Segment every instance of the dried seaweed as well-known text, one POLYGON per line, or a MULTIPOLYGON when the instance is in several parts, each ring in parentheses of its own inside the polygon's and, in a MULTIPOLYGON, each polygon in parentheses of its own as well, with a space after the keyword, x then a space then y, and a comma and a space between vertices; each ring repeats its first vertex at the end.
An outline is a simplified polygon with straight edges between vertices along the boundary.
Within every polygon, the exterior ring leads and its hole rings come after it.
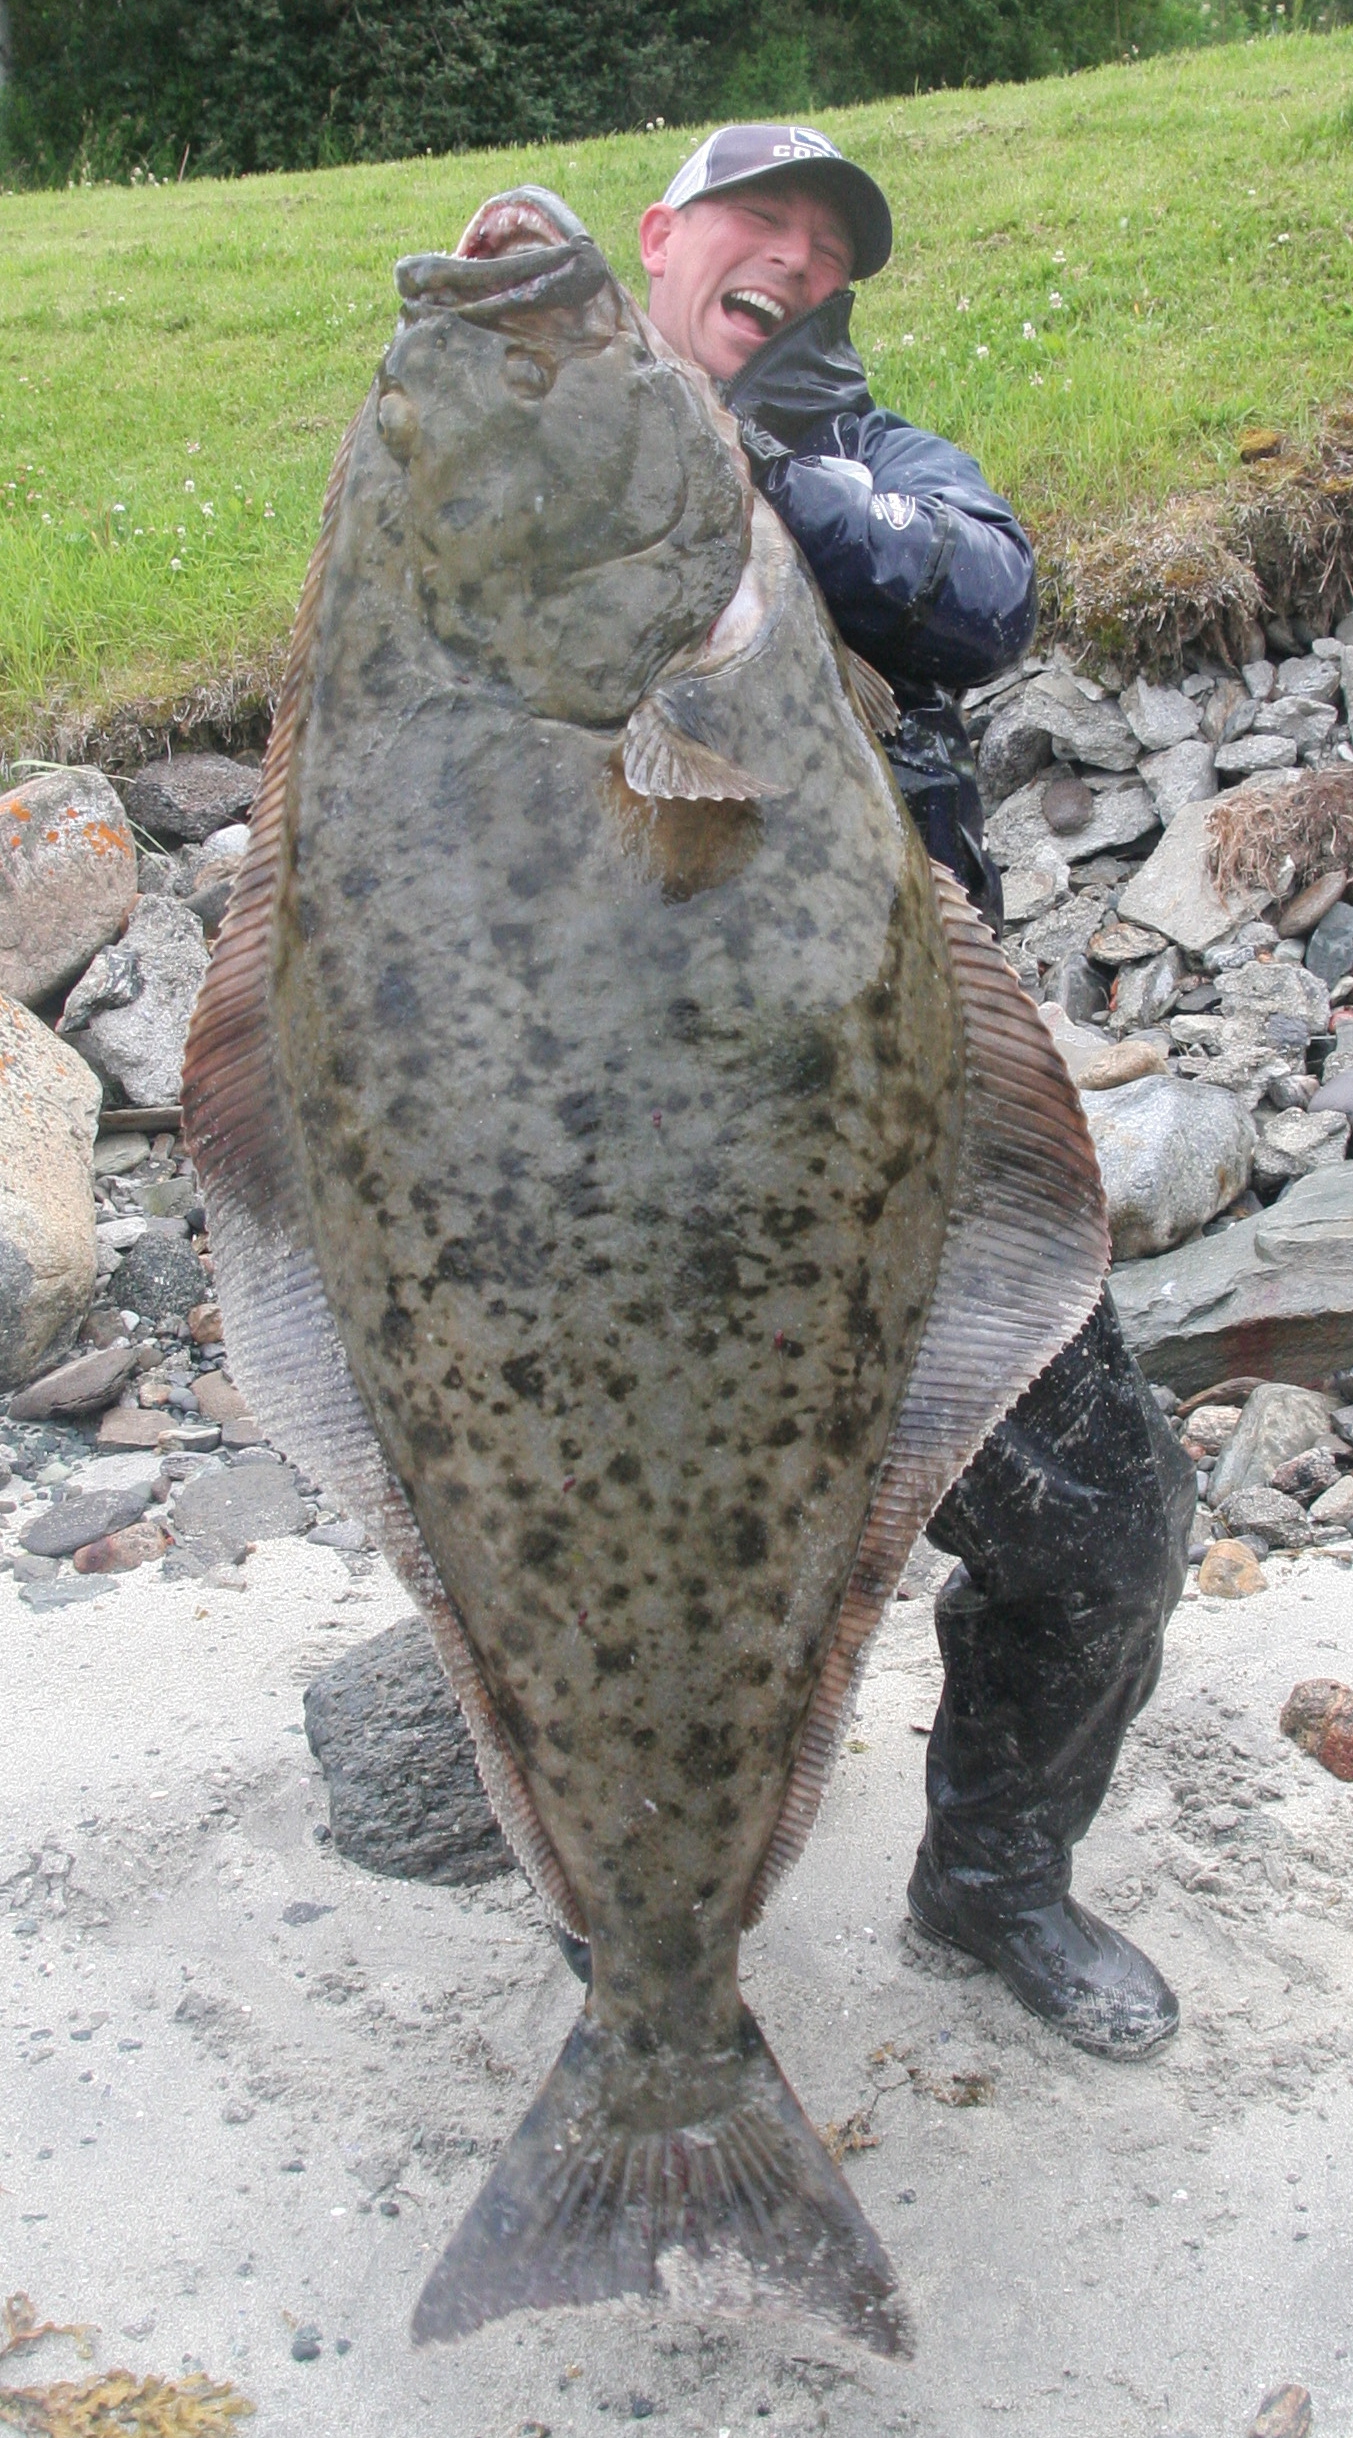
POLYGON ((1262 456, 1248 454, 1226 487, 1174 498, 1111 526, 1082 531, 1049 529, 1038 535, 1046 630, 1078 648, 1106 653, 1130 671, 1176 669, 1187 648, 1238 666, 1253 643, 1256 619, 1298 619, 1320 633, 1353 601, 1353 408, 1343 405, 1331 411, 1306 446, 1269 434, 1274 448, 1262 456))
POLYGON ((113 2370, 86 2380, 57 2383, 44 2389, 0 2390, 0 2428, 21 2432, 24 2438, 236 2438, 237 2424, 256 2408, 234 2388, 196 2375, 180 2381, 138 2377, 123 2370, 113 2370))
POLYGON ((1297 889, 1335 868, 1353 866, 1353 768, 1314 771, 1288 783, 1252 784, 1225 792, 1214 801, 1208 817, 1209 861, 1222 896, 1253 887, 1275 894, 1282 885, 1284 868, 1290 860, 1297 889))
MULTIPOLYGON (((0 2429, 22 2433, 22 2438, 235 2438, 237 2423, 256 2409, 251 2402, 228 2384, 215 2384, 200 2374, 174 2382, 116 2369, 83 2380, 58 2382, 42 2389, 0 2387, 0 2429)), ((40 2321, 30 2296, 18 2291, 7 2298, 0 2316, 0 2361, 51 2336, 72 2338, 87 2359, 93 2330, 87 2325, 40 2321)))

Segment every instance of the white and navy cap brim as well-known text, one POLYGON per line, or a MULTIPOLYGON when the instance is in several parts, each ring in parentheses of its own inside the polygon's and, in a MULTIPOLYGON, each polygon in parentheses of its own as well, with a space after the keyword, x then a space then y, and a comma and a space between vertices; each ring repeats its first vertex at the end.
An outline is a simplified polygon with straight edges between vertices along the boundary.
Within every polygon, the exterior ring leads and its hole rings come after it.
POLYGON ((707 138, 672 180, 662 200, 673 208, 789 171, 808 175, 828 191, 850 227, 854 248, 854 277, 866 277, 884 267, 892 249, 891 211, 881 189, 866 172, 846 159, 821 132, 805 126, 738 122, 720 129, 707 138))

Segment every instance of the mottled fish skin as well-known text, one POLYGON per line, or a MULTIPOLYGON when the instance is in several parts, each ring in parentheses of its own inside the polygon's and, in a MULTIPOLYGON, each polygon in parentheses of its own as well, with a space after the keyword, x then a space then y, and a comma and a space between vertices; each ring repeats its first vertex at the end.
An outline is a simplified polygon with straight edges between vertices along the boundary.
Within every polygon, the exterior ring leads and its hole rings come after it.
POLYGON ((414 2334, 448 2338, 510 2309, 670 2289, 677 2256, 705 2294, 822 2312, 885 2352, 907 2343, 890 2266, 737 1995, 739 1930, 808 1834, 855 1663, 915 1531, 992 1423, 1092 1308, 1108 1244, 1092 1150, 1066 1073, 987 935, 927 861, 862 717, 850 666, 800 558, 749 486, 732 430, 702 377, 669 356, 565 208, 529 188, 484 207, 457 256, 400 265, 401 326, 335 468, 244 868, 194 1024, 184 1086, 235 1359, 257 1409, 368 1516, 430 1617, 507 1826, 550 1900, 592 1943, 593 1986, 576 2032, 424 2291, 414 2334))
MULTIPOLYGON (((353 1368, 588 1922, 598 2018, 676 2044, 727 2037, 735 2017, 737 1935, 846 1582, 939 1260, 962 1099, 957 1015, 925 860, 843 689, 834 637, 795 564, 763 647, 699 684, 705 737, 775 790, 759 807, 631 802, 614 772, 615 736, 531 715, 484 685, 407 689, 392 718, 383 673, 417 666, 428 646, 422 603, 409 604, 407 522, 384 511, 403 479, 357 439, 350 520, 341 524, 296 794, 294 886, 284 910, 275 1003, 326 1285, 353 1368)), ((455 538, 435 598, 455 583, 455 538)))

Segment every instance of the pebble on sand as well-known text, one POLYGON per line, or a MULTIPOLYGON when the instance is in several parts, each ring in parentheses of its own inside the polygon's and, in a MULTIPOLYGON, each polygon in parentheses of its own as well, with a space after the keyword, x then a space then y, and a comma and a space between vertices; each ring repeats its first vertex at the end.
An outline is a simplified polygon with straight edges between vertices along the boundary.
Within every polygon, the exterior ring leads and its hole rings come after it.
POLYGON ((1264 1570, 1248 1545, 1240 1540, 1224 1539, 1212 1542, 1203 1559, 1198 1571, 1198 1590, 1205 1596, 1233 1599, 1247 1597, 1266 1590, 1264 1570))
POLYGON ((1279 1730, 1341 1781, 1353 1781, 1353 1689, 1335 1680, 1320 1679, 1303 1681, 1294 1687, 1280 1714, 1279 1730))
POLYGON ((1264 2398, 1247 2434, 1247 2438, 1308 2438, 1312 2428, 1312 2410, 1309 2390, 1297 2383, 1288 2383, 1269 2392, 1264 2398))

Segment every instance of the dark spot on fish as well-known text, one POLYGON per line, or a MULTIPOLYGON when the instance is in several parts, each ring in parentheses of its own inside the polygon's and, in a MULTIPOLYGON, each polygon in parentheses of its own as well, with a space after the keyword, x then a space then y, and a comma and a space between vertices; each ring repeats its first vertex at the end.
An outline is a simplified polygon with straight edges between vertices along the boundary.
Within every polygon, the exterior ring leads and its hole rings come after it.
POLYGON ((775 1423, 766 1435, 764 1444, 774 1447, 782 1447, 790 1445, 801 1436, 799 1425, 792 1416, 785 1416, 775 1423))
POLYGON ((494 1443, 485 1433, 475 1426, 471 1426, 466 1433, 468 1445, 476 1454, 485 1454, 490 1452, 494 1443))
POLYGON ((361 1063, 357 1052, 352 1047, 344 1047, 334 1052, 329 1061, 329 1070, 332 1081, 340 1087, 349 1088, 356 1086, 361 1076, 361 1063))
POLYGON ((867 1410, 856 1400, 843 1391, 837 1390, 828 1413, 818 1420, 815 1436, 839 1458, 851 1456, 858 1445, 867 1423, 867 1410))
POLYGON ((423 1460, 449 1455, 454 1447, 454 1434, 445 1424, 429 1416, 414 1421, 409 1432, 410 1447, 414 1455, 423 1460))
POLYGON ((683 1617, 688 1630, 694 1637, 715 1630, 718 1621, 713 1610, 702 1601, 694 1600, 688 1603, 683 1617))
POLYGON ((514 1619, 505 1624, 501 1631, 501 1642, 506 1651, 516 1658, 525 1658, 534 1649, 534 1637, 524 1624, 514 1619))
POLYGON ((346 900, 360 903, 376 892, 380 885, 379 875, 367 867, 351 867, 341 875, 338 882, 340 892, 346 900))
POLYGON ((693 1044, 700 1038, 702 1013, 699 1001, 688 998, 677 998, 670 1002, 667 1012, 667 1027, 670 1034, 684 1043, 693 1044))
POLYGON ((631 1596, 631 1588, 623 1582, 613 1582, 605 1588, 601 1596, 600 1606, 609 1612, 627 1604, 631 1596))
MULTIPOLYGON (((821 1270, 816 1262, 802 1260, 789 1265, 783 1274, 789 1284, 805 1288, 817 1285, 821 1277, 821 1270)), ((782 1351, 784 1342, 782 1337, 781 1346, 782 1351)))
POLYGON ((529 1502, 536 1494, 537 1484, 517 1475, 510 1475, 505 1485, 508 1496, 519 1504, 529 1502))
POLYGON ((546 1380, 539 1356, 528 1352, 508 1359, 501 1366, 501 1375, 508 1386, 520 1398, 538 1405, 543 1403, 546 1380))
POLYGON ((522 1041, 522 1054, 532 1065, 549 1071, 558 1066, 564 1055, 563 1047, 548 1026, 536 1024, 526 1028, 522 1041))
POLYGON ((405 1357, 412 1353, 415 1345, 415 1327, 412 1317, 404 1307, 392 1299, 387 1303, 380 1322, 380 1338, 383 1351, 393 1358, 405 1357))
POLYGON ((725 1831, 730 1831, 738 1825, 741 1817, 741 1807, 728 1795, 724 1794, 717 1799, 712 1808, 711 1816, 715 1826, 725 1831))
POLYGON ((642 1462, 633 1450, 621 1449, 610 1461, 606 1469, 608 1477, 622 1484, 632 1485, 638 1482, 642 1473, 642 1462))
POLYGON ((482 502, 472 497, 462 497, 444 502, 438 510, 437 521, 450 532, 455 533, 463 531, 479 520, 483 511, 482 502))
POLYGON ((643 1750, 651 1749, 657 1740, 656 1730, 648 1726, 640 1726, 631 1730, 631 1739, 636 1748, 643 1750))
POLYGON ((458 1366, 453 1363, 443 1375, 441 1385, 448 1390, 459 1390, 463 1385, 463 1376, 458 1366))
POLYGON ((576 1139, 598 1130, 601 1124, 601 1098, 594 1089, 585 1089, 562 1096, 555 1104, 555 1113, 569 1135, 576 1139))
POLYGON ((543 1525, 536 1525, 523 1532, 518 1543, 519 1556, 524 1565, 534 1570, 543 1570, 549 1566, 561 1550, 562 1540, 559 1533, 543 1525))
POLYGON ((571 1756, 575 1746, 575 1735, 573 1729, 560 1720, 554 1719, 547 1722, 546 1735, 549 1742, 559 1751, 566 1756, 571 1756))
POLYGON ((807 1204, 801 1201, 788 1211, 776 1202, 767 1203, 761 1222, 766 1233, 781 1244, 788 1244, 796 1237, 817 1224, 817 1216, 807 1204))
POLYGON ((420 1006, 417 992, 406 970, 397 966, 389 966, 384 971, 377 986, 374 998, 374 1014, 379 1024, 396 1030, 410 1026, 419 1020, 420 1006))
POLYGON ((693 1721, 676 1750, 674 1759, 688 1783, 698 1786, 710 1785, 736 1776, 742 1757, 742 1748, 731 1722, 702 1720, 693 1721))
POLYGON ((769 1544, 765 1523, 760 1514, 745 1508, 734 1508, 727 1519, 726 1536, 734 1563, 744 1569, 755 1567, 766 1559, 769 1544))
POLYGON ((637 1646, 632 1642, 617 1643, 599 1643, 595 1646, 594 1657, 597 1674, 604 1676, 616 1675, 631 1669, 637 1662, 638 1655, 637 1646))
POLYGON ((617 1403, 624 1402, 637 1384, 638 1374, 620 1370, 604 1364, 600 1369, 600 1374, 607 1396, 617 1403))

